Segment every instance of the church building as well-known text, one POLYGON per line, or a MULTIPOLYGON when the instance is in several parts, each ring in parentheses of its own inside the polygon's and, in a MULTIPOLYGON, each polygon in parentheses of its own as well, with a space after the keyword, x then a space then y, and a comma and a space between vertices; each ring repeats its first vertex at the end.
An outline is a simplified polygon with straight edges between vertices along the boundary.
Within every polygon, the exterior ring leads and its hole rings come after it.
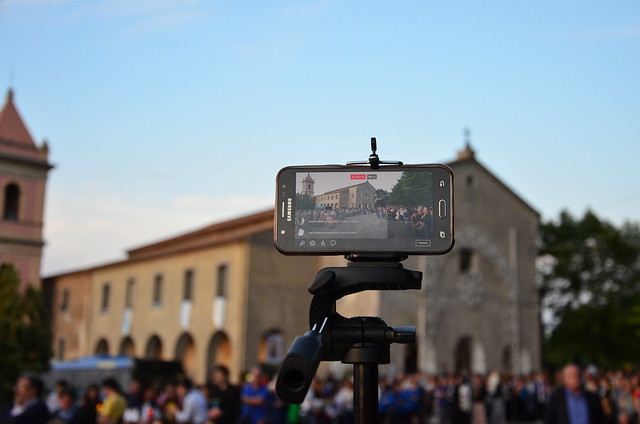
POLYGON ((391 371, 409 371, 420 370, 431 374, 450 373, 483 374, 496 370, 516 375, 540 371, 541 359, 540 303, 535 278, 536 239, 538 234, 539 214, 528 204, 477 160, 475 153, 468 143, 449 164, 454 174, 455 198, 455 246, 449 253, 441 256, 414 256, 403 262, 405 268, 423 272, 422 289, 414 295, 406 292, 371 292, 365 302, 352 299, 349 307, 358 315, 382 316, 390 326, 412 325, 417 327, 416 345, 392 345, 391 371))
POLYGON ((30 284, 40 286, 40 268, 43 244, 43 219, 47 174, 52 167, 48 161, 48 147, 46 141, 37 146, 14 103, 14 92, 10 88, 0 113, 0 263, 11 263, 18 270, 21 290, 30 284))
POLYGON ((346 208, 353 209, 373 209, 375 206, 375 189, 369 182, 365 182, 329 191, 320 195, 315 196, 315 205, 328 207, 334 209, 342 209, 346 208))

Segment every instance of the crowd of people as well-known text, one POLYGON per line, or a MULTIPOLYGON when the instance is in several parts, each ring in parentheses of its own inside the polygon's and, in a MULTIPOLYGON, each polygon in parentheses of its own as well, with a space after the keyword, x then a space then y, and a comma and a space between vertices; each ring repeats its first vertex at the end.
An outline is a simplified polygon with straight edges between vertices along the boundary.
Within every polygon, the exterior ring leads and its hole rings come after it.
POLYGON ((376 208, 376 214, 379 221, 388 221, 388 225, 394 225, 392 232, 396 232, 396 236, 405 236, 409 234, 418 238, 428 238, 432 232, 433 226, 433 208, 429 208, 425 206, 419 206, 410 208, 403 206, 387 206, 376 208))
POLYGON ((343 222, 351 218, 372 213, 372 210, 368 208, 338 208, 334 209, 326 207, 328 208, 304 210, 296 211, 295 215, 296 223, 300 226, 309 225, 313 226, 322 225, 333 226, 340 222, 343 222))
POLYGON ((426 238, 432 233, 433 225, 433 209, 425 206, 410 207, 400 206, 384 206, 373 209, 367 208, 358 208, 316 209, 297 211, 295 217, 298 228, 305 229, 305 232, 320 229, 334 229, 338 223, 342 223, 359 216, 375 213, 379 225, 386 224, 391 236, 406 237, 408 235, 426 238))
MULTIPOLYGON (((302 405, 288 404, 278 399, 274 392, 274 379, 270 380, 257 368, 251 371, 241 385, 231 384, 227 367, 217 366, 209 383, 197 387, 188 378, 161 386, 144 386, 134 379, 124 391, 115 379, 109 378, 97 385, 86 386, 78 399, 75 390, 63 381, 57 382, 54 389, 44 397, 42 380, 33 376, 23 376, 15 384, 13 405, 0 413, 0 423, 59 424, 164 424, 177 423, 200 424, 350 424, 354 422, 353 406, 354 386, 351 378, 315 378, 302 405)), ((390 380, 382 378, 379 385, 379 417, 382 424, 504 424, 508 422, 542 422, 549 424, 638 424, 640 415, 640 373, 602 372, 590 367, 583 372, 576 366, 570 364, 553 376, 534 374, 524 377, 508 377, 495 372, 488 375, 456 375, 434 376, 419 373, 400 376, 390 380)))

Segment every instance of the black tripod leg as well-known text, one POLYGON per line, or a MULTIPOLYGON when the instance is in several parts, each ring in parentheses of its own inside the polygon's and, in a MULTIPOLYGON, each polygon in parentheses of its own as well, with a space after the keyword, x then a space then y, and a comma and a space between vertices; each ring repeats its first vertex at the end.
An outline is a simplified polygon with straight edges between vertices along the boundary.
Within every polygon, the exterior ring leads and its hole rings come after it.
POLYGON ((369 363, 358 363, 354 365, 354 412, 355 424, 376 424, 379 422, 378 417, 378 365, 369 363))

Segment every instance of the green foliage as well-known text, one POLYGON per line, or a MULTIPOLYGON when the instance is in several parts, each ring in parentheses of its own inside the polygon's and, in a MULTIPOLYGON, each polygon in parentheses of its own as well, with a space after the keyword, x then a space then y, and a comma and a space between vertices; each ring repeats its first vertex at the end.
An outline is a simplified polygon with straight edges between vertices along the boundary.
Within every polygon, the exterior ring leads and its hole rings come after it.
POLYGON ((315 205, 315 199, 310 196, 306 194, 302 194, 298 193, 296 195, 296 209, 299 210, 305 210, 314 209, 315 205))
POLYGON ((388 198, 387 205, 393 205, 410 207, 432 205, 432 184, 430 180, 424 178, 423 174, 417 172, 405 171, 402 176, 394 186, 388 198))
POLYGON ((47 370, 51 353, 51 332, 49 324, 46 319, 46 311, 40 291, 30 286, 21 294, 19 290, 19 278, 17 272, 11 264, 1 264, 0 269, 0 349, 3 365, 0 369, 0 403, 11 400, 13 384, 20 374, 27 371, 39 373, 47 370))
POLYGON ((389 205, 389 199, 390 193, 387 191, 383 189, 376 189, 375 192, 375 206, 377 207, 381 207, 389 205))
POLYGON ((551 324, 546 328, 545 356, 550 365, 560 365, 567 362, 593 363, 612 368, 640 364, 640 230, 637 225, 625 224, 619 229, 589 211, 579 221, 566 212, 562 212, 558 222, 549 222, 541 224, 541 253, 540 260, 541 294, 544 309, 552 316, 551 324))
POLYGON ((626 305, 621 305, 614 302, 602 305, 592 304, 583 305, 575 309, 568 309, 564 312, 560 323, 551 334, 546 344, 546 357, 548 362, 556 366, 570 362, 589 364, 594 364, 610 369, 619 369, 629 365, 637 366, 640 358, 640 344, 637 337, 640 333, 640 323, 638 311, 633 311, 634 306, 638 304, 638 299, 629 299, 626 305))

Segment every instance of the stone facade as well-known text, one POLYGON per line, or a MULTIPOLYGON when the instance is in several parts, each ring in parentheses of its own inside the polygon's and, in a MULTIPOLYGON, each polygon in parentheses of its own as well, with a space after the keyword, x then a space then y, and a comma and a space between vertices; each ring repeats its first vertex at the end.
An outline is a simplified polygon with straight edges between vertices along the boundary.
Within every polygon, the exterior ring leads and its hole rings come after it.
POLYGON ((417 329, 417 343, 415 349, 397 345, 392 369, 414 368, 430 373, 462 372, 471 373, 484 373, 497 370, 518 374, 541 370, 541 341, 538 294, 535 284, 535 261, 539 214, 476 160, 468 146, 454 162, 449 163, 455 176, 455 246, 451 252, 443 256, 411 258, 404 263, 405 268, 424 272, 422 289, 416 297, 400 292, 381 292, 380 314, 391 325, 415 325, 417 329))

